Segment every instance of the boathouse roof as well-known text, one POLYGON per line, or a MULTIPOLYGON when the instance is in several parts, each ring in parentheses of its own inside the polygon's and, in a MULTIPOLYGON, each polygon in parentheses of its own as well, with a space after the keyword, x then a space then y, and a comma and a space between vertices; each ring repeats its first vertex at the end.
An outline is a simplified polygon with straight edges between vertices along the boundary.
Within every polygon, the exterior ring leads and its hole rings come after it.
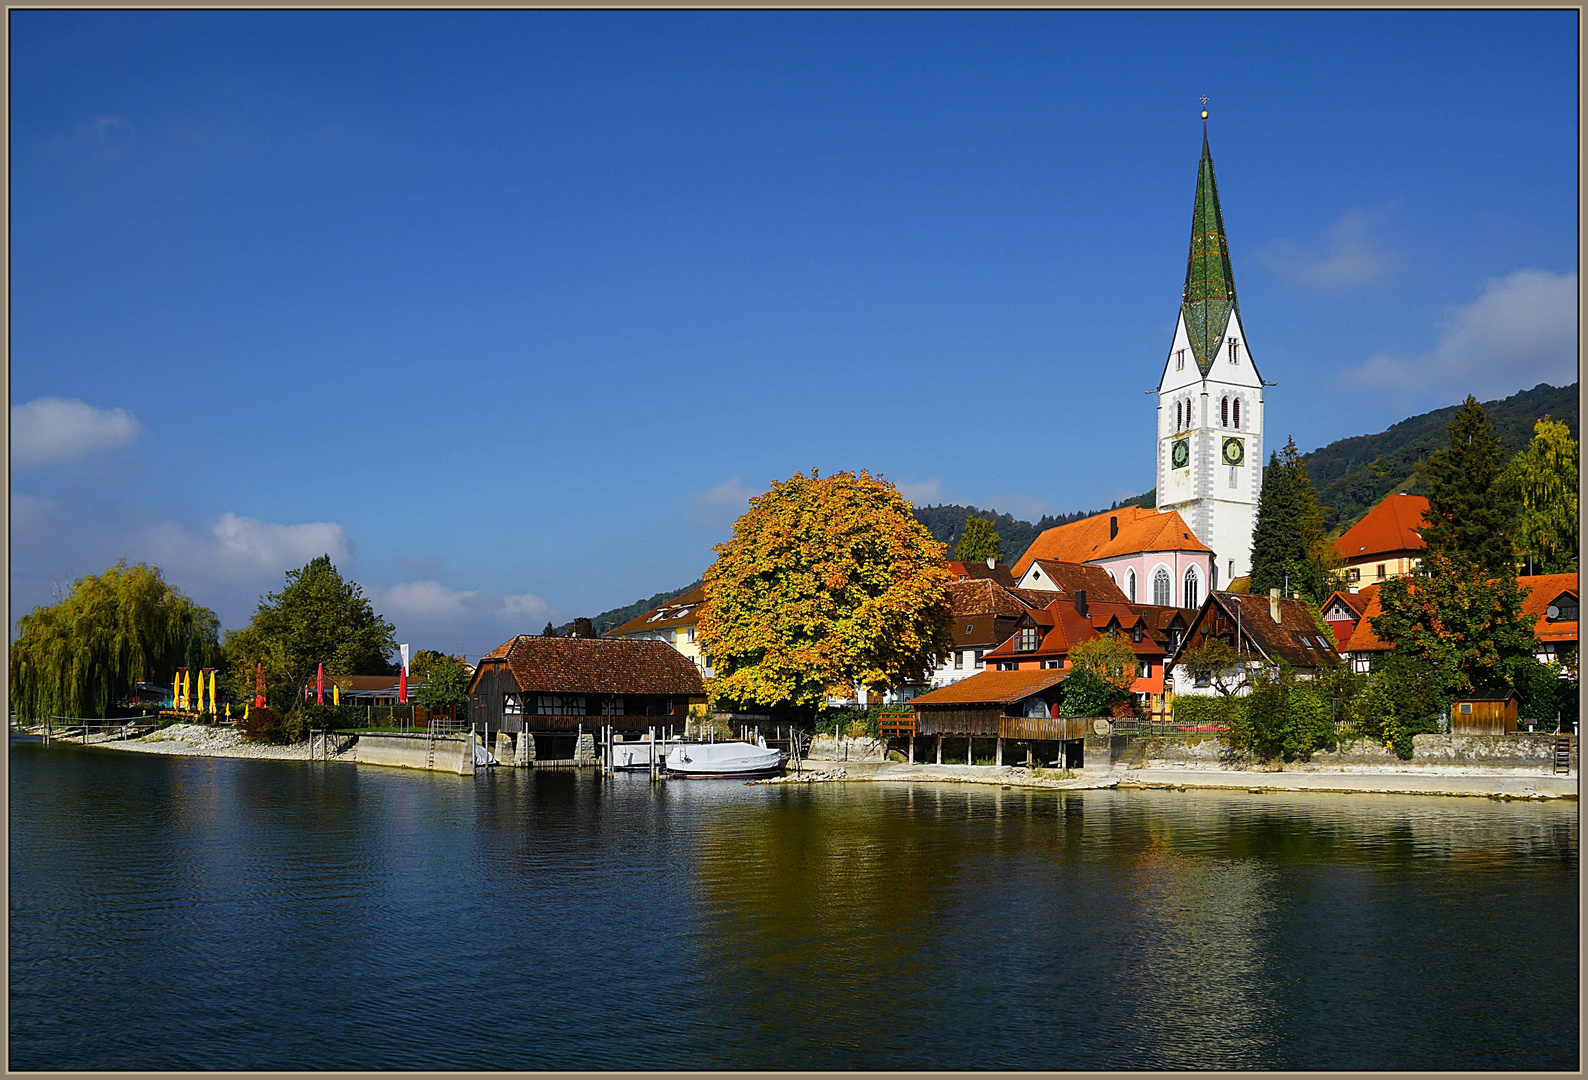
POLYGON ((645 694, 703 696, 705 692, 701 676, 694 663, 662 641, 603 638, 545 637, 519 634, 480 659, 479 672, 504 661, 523 693, 645 694))

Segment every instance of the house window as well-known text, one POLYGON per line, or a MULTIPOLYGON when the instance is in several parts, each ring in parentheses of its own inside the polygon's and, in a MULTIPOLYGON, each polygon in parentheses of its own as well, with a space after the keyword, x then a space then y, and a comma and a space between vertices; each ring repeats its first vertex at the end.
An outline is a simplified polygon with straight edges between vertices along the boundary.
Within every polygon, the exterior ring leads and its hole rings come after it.
POLYGON ((1233 426, 1237 429, 1241 427, 1240 410, 1240 401, 1237 397, 1233 404, 1233 426))
POLYGON ((1153 589, 1153 603, 1158 606, 1169 606, 1171 602, 1171 582, 1168 570, 1160 568, 1154 576, 1153 589))
POLYGON ((1360 568, 1350 568, 1347 572, 1348 581, 1352 582, 1356 582, 1360 581, 1360 568))
POLYGON ((954 661, 953 666, 955 670, 959 670, 963 668, 963 652, 956 650, 954 653, 954 661))
POLYGON ((1385 564, 1377 564, 1377 577, 1382 580, 1386 575, 1386 568, 1385 564))
POLYGON ((602 714, 606 716, 625 716, 625 707, 624 698, 620 696, 607 696, 602 699, 602 714))
POLYGON ((997 667, 997 670, 1004 671, 1011 671, 1016 670, 1016 664, 1013 662, 1000 662, 997 667))
POLYGON ((1183 591, 1184 599, 1184 607, 1189 609, 1198 607, 1200 599, 1199 590, 1199 581, 1194 568, 1189 568, 1184 576, 1184 587, 1183 591))
POLYGON ((511 716, 522 716, 522 704, 519 695, 515 694, 508 694, 504 696, 504 705, 503 709, 504 715, 511 716))
POLYGON ((537 715, 585 715, 585 700, 583 695, 565 695, 543 694, 537 696, 537 715))
POLYGON ((692 643, 696 640, 696 627, 692 625, 686 628, 686 640, 692 643))
POLYGON ((974 652, 974 667, 979 670, 985 668, 984 659, 984 650, 978 649, 974 652))
POLYGON ((1042 669, 1057 669, 1059 666, 1059 662, 1055 660, 1051 660, 1047 661, 1042 661, 1042 669))
POLYGON ((1135 602, 1136 598, 1136 575, 1133 569, 1128 569, 1126 579, 1126 593, 1129 601, 1135 602))
POLYGON ((1035 627, 1025 627, 1019 631, 1018 651, 1034 651, 1037 647, 1037 633, 1035 627))
POLYGON ((1547 620, 1551 622, 1579 622, 1579 606, 1577 598, 1562 594, 1555 602, 1546 613, 1547 620))
POLYGON ((1178 649, 1181 639, 1181 630, 1177 629, 1171 629, 1168 634, 1169 642, 1169 646, 1171 654, 1178 649))
POLYGON ((1143 679, 1152 677, 1152 665, 1150 661, 1142 661, 1140 668, 1139 677, 1143 679))
POLYGON ((1352 667, 1355 672, 1362 674, 1368 674, 1370 670, 1370 660, 1367 654, 1352 654, 1352 667))
POLYGON ((1194 685, 1198 687, 1206 687, 1210 686, 1210 682, 1208 672, 1204 671, 1200 671, 1195 676, 1194 681, 1194 685))
POLYGON ((1138 643, 1142 641, 1142 630, 1139 624, 1132 628, 1131 635, 1132 641, 1138 643))

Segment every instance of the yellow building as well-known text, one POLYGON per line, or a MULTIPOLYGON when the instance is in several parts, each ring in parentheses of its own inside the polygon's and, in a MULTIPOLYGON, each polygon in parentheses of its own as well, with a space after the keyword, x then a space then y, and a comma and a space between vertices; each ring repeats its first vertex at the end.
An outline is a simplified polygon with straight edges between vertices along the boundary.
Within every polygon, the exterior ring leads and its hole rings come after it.
POLYGON ((640 640, 654 640, 666 642, 682 655, 691 659, 704 678, 712 675, 709 662, 696 639, 696 628, 705 597, 703 585, 699 585, 685 593, 636 618, 608 632, 604 637, 640 640))
POLYGON ((1345 562, 1344 570, 1348 587, 1355 588, 1382 583, 1389 578, 1410 573, 1420 565, 1427 546, 1420 533, 1429 505, 1425 497, 1391 493, 1334 543, 1335 551, 1345 562))

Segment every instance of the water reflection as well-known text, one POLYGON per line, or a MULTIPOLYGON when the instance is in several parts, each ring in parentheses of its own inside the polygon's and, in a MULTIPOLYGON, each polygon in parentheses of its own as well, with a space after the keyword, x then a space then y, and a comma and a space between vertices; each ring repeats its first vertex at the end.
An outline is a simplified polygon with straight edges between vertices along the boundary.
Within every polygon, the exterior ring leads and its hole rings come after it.
POLYGON ((15 1068, 976 1068, 1575 1068, 1577 1031, 1577 806, 1408 797, 1134 792, 1057 793, 946 785, 758 786, 499 769, 473 778, 318 764, 189 759, 12 746, 11 1049, 15 1068), (138 1019, 167 1008, 189 1022, 176 1032, 138 1019), (466 1031, 401 1018, 458 1014, 466 1031))

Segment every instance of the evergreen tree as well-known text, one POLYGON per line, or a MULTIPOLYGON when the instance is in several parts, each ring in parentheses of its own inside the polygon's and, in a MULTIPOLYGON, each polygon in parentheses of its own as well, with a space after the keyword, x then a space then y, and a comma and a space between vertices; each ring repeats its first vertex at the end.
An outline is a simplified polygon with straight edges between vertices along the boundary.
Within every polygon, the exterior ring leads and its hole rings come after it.
POLYGON ((559 636, 555 628, 549 620, 543 629, 540 636, 545 637, 555 637, 559 636))
POLYGON ((1296 576, 1307 559, 1302 526, 1302 508, 1298 503, 1293 463, 1281 461, 1278 455, 1271 453, 1268 466, 1264 472, 1252 542, 1250 592, 1260 595, 1275 587, 1284 588, 1286 574, 1296 576))
POLYGON ((1427 544, 1428 566, 1436 565, 1431 556, 1442 555, 1454 573, 1514 574, 1514 553, 1511 532, 1519 506, 1519 498, 1509 485, 1500 482, 1504 459, 1501 442, 1479 403, 1470 395, 1449 425, 1449 445, 1432 453, 1425 468, 1430 508, 1422 535, 1427 544))
POLYGON ((955 549, 955 559, 966 563, 981 562, 990 557, 996 560, 1001 559, 1000 538, 992 519, 971 515, 967 518, 964 532, 955 549))
POLYGON ((1515 527, 1516 556, 1533 573, 1572 573, 1578 569, 1579 498, 1578 493, 1578 445, 1568 426, 1545 417, 1534 425, 1534 437, 1526 448, 1512 459, 1501 478, 1508 494, 1518 500, 1521 508, 1515 527))

